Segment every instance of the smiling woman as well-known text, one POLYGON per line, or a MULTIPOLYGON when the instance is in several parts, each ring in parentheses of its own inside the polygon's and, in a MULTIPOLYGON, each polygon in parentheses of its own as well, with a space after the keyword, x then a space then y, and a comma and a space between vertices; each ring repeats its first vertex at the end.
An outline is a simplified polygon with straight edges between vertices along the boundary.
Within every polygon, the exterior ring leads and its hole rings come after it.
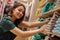
POLYGON ((18 28, 18 24, 20 28, 21 27, 28 27, 26 28, 30 27, 34 27, 46 24, 46 23, 50 21, 48 20, 47 20, 43 22, 23 22, 23 21, 25 14, 25 6, 24 5, 19 3, 15 3, 13 6, 9 6, 9 5, 5 7, 4 14, 4 16, 1 22, 0 23, 0 40, 14 40, 15 36, 23 37, 23 38, 31 36, 35 34, 40 33, 44 31, 46 26, 44 26, 41 28, 36 30, 30 31, 23 31, 18 28))

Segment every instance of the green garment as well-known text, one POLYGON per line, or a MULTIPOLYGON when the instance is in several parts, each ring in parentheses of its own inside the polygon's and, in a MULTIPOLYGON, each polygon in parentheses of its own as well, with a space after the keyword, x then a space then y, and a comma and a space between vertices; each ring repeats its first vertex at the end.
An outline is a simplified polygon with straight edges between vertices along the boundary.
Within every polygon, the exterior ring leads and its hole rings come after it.
POLYGON ((53 3, 47 2, 46 4, 42 9, 42 13, 46 12, 50 10, 52 10, 55 5, 53 3))
POLYGON ((10 37, 7 37, 7 35, 5 33, 15 28, 15 26, 8 16, 6 15, 5 15, 2 20, 0 24, 0 40, 10 40, 8 38, 10 37))
MULTIPOLYGON (((47 2, 43 8, 42 9, 42 13, 44 13, 52 9, 54 9, 52 8, 56 5, 53 3, 47 2)), ((46 35, 45 35, 41 33, 37 33, 39 34, 35 34, 33 38, 32 36, 32 40, 44 40, 44 39, 46 35)), ((38 21, 42 22, 46 19, 42 18, 38 21)), ((40 28, 41 28, 41 26, 37 27, 40 28)))

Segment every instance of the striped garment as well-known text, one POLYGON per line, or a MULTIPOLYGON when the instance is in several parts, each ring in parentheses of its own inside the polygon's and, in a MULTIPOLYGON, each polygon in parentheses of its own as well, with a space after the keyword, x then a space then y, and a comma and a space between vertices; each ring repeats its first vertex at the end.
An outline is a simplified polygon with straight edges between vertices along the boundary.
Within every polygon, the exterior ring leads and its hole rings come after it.
POLYGON ((54 15, 53 16, 47 25, 46 29, 45 30, 45 31, 49 32, 53 32, 52 31, 55 26, 56 22, 58 19, 60 15, 59 12, 54 12, 54 15))

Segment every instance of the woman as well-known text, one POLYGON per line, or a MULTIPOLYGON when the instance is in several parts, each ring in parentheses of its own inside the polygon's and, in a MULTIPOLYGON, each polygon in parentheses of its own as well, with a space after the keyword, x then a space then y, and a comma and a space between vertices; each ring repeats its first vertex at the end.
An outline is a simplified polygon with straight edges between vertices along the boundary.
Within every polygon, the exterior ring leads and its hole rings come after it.
MULTIPOLYGON (((14 5, 8 8, 7 7, 6 5, 4 12, 4 16, 0 24, 0 40, 2 40, 14 40, 10 38, 8 39, 8 37, 6 35, 6 34, 8 31, 12 33, 17 36, 23 37, 23 38, 31 36, 38 33, 42 33, 44 31, 45 27, 44 25, 41 29, 39 29, 31 31, 23 31, 18 28, 18 26, 21 27, 32 27, 36 26, 34 27, 39 26, 46 24, 49 20, 47 20, 43 22, 35 22, 27 23, 29 22, 24 22, 23 19, 25 15, 25 6, 24 5, 19 3, 15 3, 14 5), (6 36, 7 38, 5 38, 6 36)), ((9 33, 8 32, 8 34, 9 34, 9 33)))

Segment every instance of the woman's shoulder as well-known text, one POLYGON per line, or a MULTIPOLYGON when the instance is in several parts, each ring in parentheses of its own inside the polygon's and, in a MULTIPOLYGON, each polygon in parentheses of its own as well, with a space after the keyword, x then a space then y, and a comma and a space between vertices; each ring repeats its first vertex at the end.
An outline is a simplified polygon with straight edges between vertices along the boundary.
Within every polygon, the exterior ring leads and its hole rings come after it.
POLYGON ((5 21, 10 20, 11 21, 9 17, 7 16, 9 15, 4 15, 4 18, 3 16, 2 21, 5 21))
POLYGON ((1 27, 4 32, 8 31, 16 27, 15 26, 14 24, 7 15, 4 15, 4 16, 0 24, 1 27))
POLYGON ((3 19, 2 19, 1 23, 5 24, 6 23, 13 23, 7 15, 4 15, 3 19))

